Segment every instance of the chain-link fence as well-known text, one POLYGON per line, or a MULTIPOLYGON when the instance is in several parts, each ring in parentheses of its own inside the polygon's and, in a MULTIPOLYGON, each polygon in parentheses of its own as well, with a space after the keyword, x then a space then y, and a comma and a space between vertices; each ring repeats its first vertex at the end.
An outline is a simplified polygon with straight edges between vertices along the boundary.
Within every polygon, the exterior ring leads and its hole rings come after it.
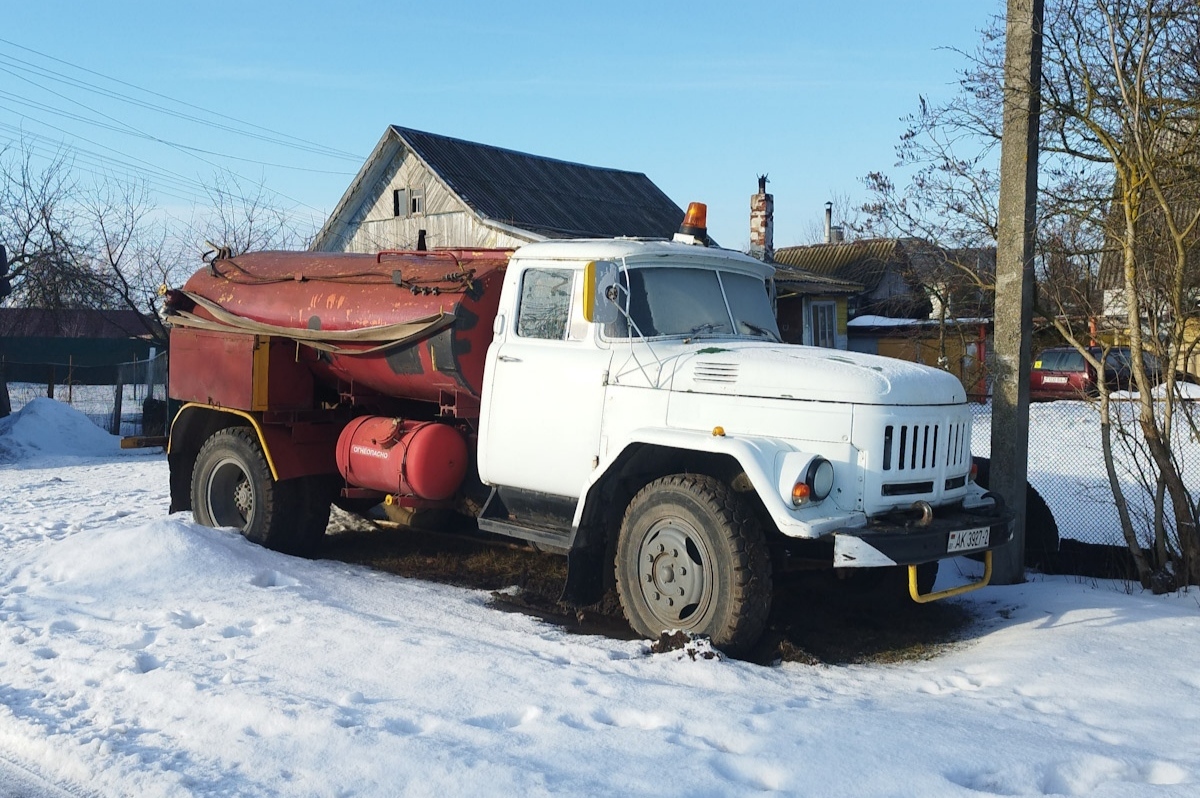
MULTIPOLYGON (((1126 547, 1105 464, 1101 440, 1100 418, 1097 403, 1082 401, 1054 401, 1030 405, 1028 482, 1041 495, 1053 514, 1061 538, 1094 545, 1126 547)), ((1139 445, 1141 435, 1135 424, 1137 405, 1129 401, 1114 400, 1112 406, 1114 433, 1113 453, 1115 468, 1137 532, 1144 548, 1152 545, 1154 501, 1153 484, 1148 471, 1149 456, 1139 445)), ((1173 448, 1182 466, 1183 478, 1195 496, 1200 496, 1200 446, 1188 423, 1189 410, 1200 411, 1200 405, 1188 403, 1175 414, 1173 448)), ((973 455, 990 456, 992 414, 990 403, 976 406, 972 440, 973 455)))
MULTIPOLYGON (((1029 483, 1041 495, 1053 514, 1061 538, 1097 545, 1124 547, 1125 543, 1104 463, 1097 405, 1078 400, 1031 404, 1029 434, 1029 483)), ((167 357, 162 353, 153 359, 102 367, 73 366, 69 364, 20 364, 22 377, 41 370, 47 377, 41 382, 16 381, 8 383, 12 412, 17 412, 32 399, 47 396, 74 406, 101 428, 118 435, 164 435, 167 423, 167 357), (101 368, 106 384, 90 384, 101 368)), ((1154 495, 1143 486, 1146 454, 1121 444, 1119 434, 1114 449, 1117 471, 1144 546, 1150 546, 1154 495)), ((1188 413, 1177 412, 1174 449, 1183 466, 1182 473, 1194 495, 1200 496, 1200 445, 1187 422, 1188 413)), ((990 456, 992 412, 990 403, 974 405, 973 455, 990 456)), ((1137 441, 1132 406, 1129 402, 1114 401, 1114 414, 1137 441)), ((1200 402, 1189 406, 1200 414, 1200 402)))
POLYGON ((70 363, 5 363, 7 373, 18 375, 27 379, 7 382, 11 410, 14 414, 35 398, 47 397, 69 404, 87 416, 93 423, 111 433, 119 435, 164 435, 167 422, 167 357, 164 353, 147 360, 103 366, 81 366, 70 363), (27 381, 30 376, 44 375, 40 381, 27 381))

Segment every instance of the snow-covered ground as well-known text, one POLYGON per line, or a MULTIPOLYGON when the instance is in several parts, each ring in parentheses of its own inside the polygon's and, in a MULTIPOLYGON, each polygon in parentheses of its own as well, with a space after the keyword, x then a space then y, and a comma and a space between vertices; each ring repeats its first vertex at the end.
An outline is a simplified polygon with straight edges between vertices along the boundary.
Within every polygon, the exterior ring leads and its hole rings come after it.
POLYGON ((291 558, 255 547, 232 533, 195 526, 188 514, 165 515, 167 472, 162 454, 128 452, 65 405, 40 399, 0 427, 0 795, 22 795, 49 781, 42 795, 179 796, 605 795, 708 796, 770 792, 816 796, 967 796, 994 795, 1196 796, 1200 782, 1200 594, 1153 597, 1120 583, 1034 575, 1021 587, 990 587, 959 599, 978 616, 964 640, 932 659, 888 665, 763 667, 736 661, 650 653, 646 643, 570 635, 536 619, 489 609, 487 594, 383 574, 340 563, 291 558))

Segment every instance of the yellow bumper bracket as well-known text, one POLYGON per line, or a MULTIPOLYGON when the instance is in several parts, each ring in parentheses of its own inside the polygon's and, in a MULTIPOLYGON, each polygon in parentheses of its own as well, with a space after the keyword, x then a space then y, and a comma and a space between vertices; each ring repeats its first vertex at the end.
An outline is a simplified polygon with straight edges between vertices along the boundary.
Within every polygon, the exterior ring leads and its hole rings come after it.
POLYGON ((917 565, 908 565, 909 589, 910 596, 916 603, 927 603, 942 599, 960 595, 979 589, 988 585, 991 579, 993 562, 992 551, 988 550, 984 555, 985 570, 981 579, 975 582, 923 595, 919 593, 917 577, 917 565))

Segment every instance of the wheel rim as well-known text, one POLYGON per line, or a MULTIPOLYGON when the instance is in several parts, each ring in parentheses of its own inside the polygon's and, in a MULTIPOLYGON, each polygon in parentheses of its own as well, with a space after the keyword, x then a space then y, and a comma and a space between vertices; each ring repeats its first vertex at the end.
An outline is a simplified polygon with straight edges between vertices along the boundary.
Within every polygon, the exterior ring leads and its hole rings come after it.
POLYGON ((713 600, 713 581, 710 575, 711 554, 703 538, 690 524, 679 518, 668 518, 656 522, 643 537, 638 553, 638 581, 645 604, 656 619, 666 628, 691 628, 699 625, 706 616, 713 600))
POLYGON ((255 498, 251 482, 245 470, 238 461, 232 458, 226 458, 217 463, 210 474, 206 487, 205 496, 209 515, 216 526, 234 527, 244 531, 253 515, 255 498))

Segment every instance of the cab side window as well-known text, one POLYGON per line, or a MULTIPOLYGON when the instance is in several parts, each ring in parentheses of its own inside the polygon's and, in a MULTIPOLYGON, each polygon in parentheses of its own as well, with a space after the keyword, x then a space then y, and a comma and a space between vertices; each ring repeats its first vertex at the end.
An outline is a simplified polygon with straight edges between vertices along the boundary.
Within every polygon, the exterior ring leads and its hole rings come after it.
POLYGON ((529 269, 523 274, 517 321, 517 335, 521 337, 550 340, 563 340, 567 338, 568 324, 570 316, 574 271, 569 269, 529 269))

